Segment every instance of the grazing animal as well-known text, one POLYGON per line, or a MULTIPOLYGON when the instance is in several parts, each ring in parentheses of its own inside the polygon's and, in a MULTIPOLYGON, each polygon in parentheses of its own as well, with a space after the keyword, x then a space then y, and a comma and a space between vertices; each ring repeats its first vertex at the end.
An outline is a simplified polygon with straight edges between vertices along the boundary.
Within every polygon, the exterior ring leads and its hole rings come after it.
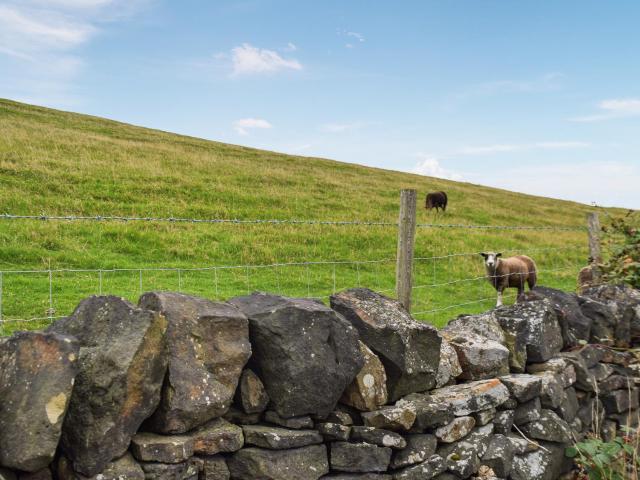
POLYGON ((530 290, 536 285, 537 279, 537 270, 535 262, 527 256, 522 255, 501 259, 501 253, 488 252, 479 254, 485 259, 485 264, 487 279, 497 291, 497 301, 496 306, 502 306, 502 301, 503 291, 507 288, 518 288, 518 293, 517 302, 524 292, 524 286, 526 282, 530 290))
POLYGON ((443 191, 439 191, 426 194, 425 207, 428 210, 435 208, 437 212, 439 208, 442 208, 442 211, 446 211, 448 201, 447 194, 443 191))

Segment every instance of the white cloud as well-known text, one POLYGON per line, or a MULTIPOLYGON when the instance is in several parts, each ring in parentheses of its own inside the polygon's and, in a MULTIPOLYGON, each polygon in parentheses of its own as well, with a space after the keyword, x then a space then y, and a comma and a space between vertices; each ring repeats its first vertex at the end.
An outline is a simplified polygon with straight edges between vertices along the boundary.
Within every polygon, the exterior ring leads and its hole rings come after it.
POLYGON ((365 124, 361 122, 355 122, 353 123, 331 123, 325 124, 320 127, 320 130, 327 133, 342 133, 362 128, 365 124))
POLYGON ((348 36, 353 37, 359 41, 360 42, 365 42, 365 39, 363 35, 357 32, 348 31, 346 34, 348 36))
POLYGON ((296 45, 291 42, 288 42, 287 46, 285 48, 281 49, 286 52, 290 52, 297 51, 298 49, 296 45))
POLYGON ((592 145, 586 142, 574 141, 548 141, 544 142, 539 142, 528 144, 497 144, 485 146, 478 146, 464 147, 454 152, 453 155, 486 155, 509 152, 520 151, 535 150, 539 149, 544 150, 569 149, 588 148, 592 145))
POLYGON ((245 118, 233 122, 233 126, 236 132, 241 135, 248 135, 250 129, 271 129, 272 125, 267 121, 263 119, 245 118))
POLYGON ((258 48, 244 42, 241 46, 235 47, 231 50, 231 59, 233 66, 233 75, 244 75, 270 73, 274 73, 284 70, 300 70, 304 67, 295 59, 286 59, 280 56, 277 52, 270 50, 258 48))
POLYGON ((559 90, 562 86, 562 81, 566 76, 559 72, 550 72, 539 77, 528 80, 501 80, 483 83, 472 86, 450 98, 454 103, 477 97, 484 97, 504 94, 545 92, 559 90))
POLYGON ((601 101, 598 105, 600 112, 596 114, 585 116, 571 118, 570 120, 576 122, 594 122, 618 118, 636 116, 640 115, 640 99, 634 98, 627 98, 623 99, 610 99, 601 101))
POLYGON ((419 160, 414 168, 411 172, 421 175, 458 181, 462 180, 463 176, 460 174, 442 167, 438 158, 424 154, 418 154, 419 160))

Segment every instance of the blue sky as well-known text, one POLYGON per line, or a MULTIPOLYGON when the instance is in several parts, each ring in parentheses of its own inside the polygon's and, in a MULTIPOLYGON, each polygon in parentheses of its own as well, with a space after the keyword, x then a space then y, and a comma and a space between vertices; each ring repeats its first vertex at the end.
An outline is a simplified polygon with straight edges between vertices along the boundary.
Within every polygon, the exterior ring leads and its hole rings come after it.
POLYGON ((284 1, 38 0, 0 0, 0 97, 103 116, 135 124, 254 147, 431 175, 589 203, 640 208, 640 2, 587 0, 476 1, 284 1))

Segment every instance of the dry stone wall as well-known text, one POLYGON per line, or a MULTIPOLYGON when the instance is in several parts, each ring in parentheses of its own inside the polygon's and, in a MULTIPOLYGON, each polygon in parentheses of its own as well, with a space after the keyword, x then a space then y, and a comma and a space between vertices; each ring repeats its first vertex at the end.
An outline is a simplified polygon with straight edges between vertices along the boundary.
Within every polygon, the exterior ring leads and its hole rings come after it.
POLYGON ((640 337, 640 292, 620 286, 597 286, 577 295, 542 287, 535 288, 522 303, 453 319, 443 330, 415 321, 397 302, 366 289, 351 289, 332 296, 330 307, 314 299, 295 299, 260 293, 218 302, 176 293, 152 292, 142 296, 137 306, 113 296, 90 297, 80 303, 72 315, 39 332, 21 332, 0 340, 0 480, 87 480, 197 479, 350 480, 472 479, 555 480, 573 467, 564 454, 565 447, 595 429, 610 439, 626 425, 637 426, 640 367, 632 355, 613 348, 634 345, 640 337))

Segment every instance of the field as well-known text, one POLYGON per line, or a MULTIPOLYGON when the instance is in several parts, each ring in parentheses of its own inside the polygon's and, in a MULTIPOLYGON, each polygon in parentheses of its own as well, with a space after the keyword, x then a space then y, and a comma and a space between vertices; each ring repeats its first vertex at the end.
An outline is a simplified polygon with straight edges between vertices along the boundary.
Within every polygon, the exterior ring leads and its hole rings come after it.
MULTIPOLYGON (((418 210, 418 223, 584 227, 589 206, 484 187, 321 159, 284 155, 142 128, 103 119, 0 100, 0 213, 31 215, 108 215, 185 218, 346 220, 397 222, 400 188, 416 188, 421 202, 428 191, 447 190, 451 207, 445 215, 418 210)), ((0 219, 0 299, 3 333, 46 325, 47 318, 69 314, 80 299, 92 293, 117 294, 135 301, 141 292, 154 289, 177 290, 219 299, 257 290, 326 298, 332 291, 360 285, 393 293, 396 240, 396 227, 360 225, 222 224, 175 222, 65 221, 0 219), (262 266, 292 263, 303 265, 262 266)), ((541 269, 540 284, 575 290, 575 275, 587 259, 585 231, 436 228, 421 227, 417 233, 414 301, 416 317, 440 325, 460 313, 483 311, 493 304, 494 291, 482 278, 482 259, 473 252, 496 250, 531 254, 541 269), (454 253, 471 253, 467 255, 432 259, 454 253)))

